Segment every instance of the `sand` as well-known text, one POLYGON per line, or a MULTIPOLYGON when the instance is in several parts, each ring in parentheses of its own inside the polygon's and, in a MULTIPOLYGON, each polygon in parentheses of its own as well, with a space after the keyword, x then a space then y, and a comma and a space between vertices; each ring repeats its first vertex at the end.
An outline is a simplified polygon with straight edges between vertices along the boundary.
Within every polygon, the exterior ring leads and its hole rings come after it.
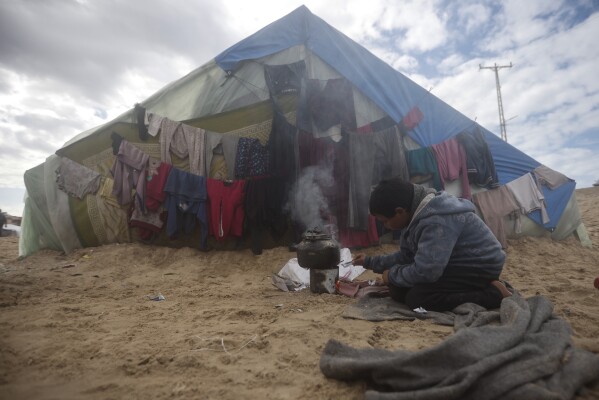
MULTIPOLYGON (((429 321, 393 321, 376 323, 341 318, 342 310, 355 300, 340 295, 312 293, 308 290, 292 293, 283 292, 271 285, 271 274, 278 271, 294 254, 284 247, 267 250, 255 257, 250 250, 201 252, 192 248, 175 249, 134 243, 83 249, 67 255, 52 251, 43 251, 18 261, 18 238, 0 238, 0 399, 361 399, 366 388, 365 382, 346 383, 325 379, 318 367, 321 352, 328 339, 334 338, 355 347, 418 350, 433 346, 452 334, 452 328, 434 324, 429 321), (151 301, 147 296, 164 295, 165 301, 151 301)), ((548 238, 530 238, 511 240, 504 275, 523 295, 545 294, 553 303, 557 314, 571 322, 575 344, 599 354, 599 291, 593 287, 593 279, 599 275, 599 187, 578 190, 577 195, 586 227, 596 247, 592 249, 582 247, 575 237, 557 243, 548 238)), ((599 386, 583 391, 578 399, 599 398, 599 386)), ((395 245, 367 248, 368 255, 394 251, 395 245)), ((373 278, 374 274, 368 272, 359 279, 373 278)))

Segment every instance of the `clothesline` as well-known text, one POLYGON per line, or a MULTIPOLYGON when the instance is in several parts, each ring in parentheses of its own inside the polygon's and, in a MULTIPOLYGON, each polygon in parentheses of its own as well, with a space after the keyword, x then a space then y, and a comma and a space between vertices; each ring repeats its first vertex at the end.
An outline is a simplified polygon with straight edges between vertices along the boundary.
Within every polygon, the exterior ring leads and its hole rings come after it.
MULTIPOLYGON (((332 173, 338 174, 343 171, 344 175, 335 177, 337 188, 331 192, 342 213, 336 217, 346 241, 352 242, 352 236, 347 229, 357 229, 367 235, 356 241, 369 245, 379 240, 374 227, 374 220, 369 217, 367 202, 371 186, 381 179, 399 175, 406 179, 432 179, 436 189, 443 190, 445 182, 462 178, 462 197, 470 198, 470 183, 482 184, 492 188, 498 186, 492 157, 480 133, 464 133, 430 147, 407 151, 403 146, 403 136, 398 126, 383 129, 377 132, 347 133, 344 140, 337 142, 306 136, 301 140, 296 127, 290 124, 286 116, 276 117, 269 123, 262 123, 235 131, 235 135, 210 132, 159 116, 148 113, 148 133, 154 136, 160 134, 161 161, 153 160, 154 166, 147 171, 149 158, 144 152, 118 135, 113 135, 113 147, 118 150, 112 170, 114 179, 112 192, 120 205, 127 205, 133 199, 135 206, 130 214, 130 225, 140 229, 145 239, 161 231, 165 218, 169 237, 193 231, 196 218, 202 227, 202 248, 205 244, 208 232, 221 241, 230 235, 241 237, 244 218, 238 209, 246 206, 243 195, 254 183, 248 186, 246 182, 272 177, 279 177, 282 195, 278 195, 280 202, 274 206, 282 209, 288 199, 286 192, 297 176, 297 169, 320 163, 323 158, 334 158, 332 173), (161 195, 171 171, 158 171, 157 165, 171 165, 171 153, 190 160, 189 172, 173 168, 179 174, 189 174, 200 189, 187 208, 197 211, 193 220, 186 220, 185 224, 168 222, 168 216, 161 219, 155 203, 166 202, 168 196, 161 195), (268 132, 265 146, 256 138, 240 137, 245 133, 256 136, 268 132), (211 198, 216 199, 217 211, 209 210, 211 198), (302 153, 314 155, 309 162, 302 153), (154 190, 154 195, 146 196, 147 189, 154 190), (299 146, 301 151, 297 160, 295 149, 299 146), (215 155, 215 149, 222 149, 222 155, 215 155), (236 189, 240 194, 235 195, 227 191, 236 189), (231 204, 223 208, 223 199, 231 204), (163 187, 153 188, 158 181, 163 187), (154 204, 146 211, 147 202, 154 204), (159 214, 148 216, 148 211, 159 214)), ((536 181, 528 174, 508 185, 511 209, 499 209, 493 201, 496 190, 484 192, 490 202, 485 202, 480 194, 473 198, 487 223, 494 226, 493 231, 504 244, 503 227, 494 224, 504 216, 517 211, 526 214, 538 209, 544 211, 543 195, 537 188, 540 184, 560 185, 568 179, 546 167, 540 168, 536 181)), ((68 183, 74 161, 64 165, 58 176, 67 193, 95 193, 99 187, 98 174, 89 169, 70 180, 73 184, 69 190, 68 183)), ((419 123, 423 116, 416 109, 407 120, 412 128, 419 123)), ((176 216, 181 210, 169 203, 171 214, 176 216)))

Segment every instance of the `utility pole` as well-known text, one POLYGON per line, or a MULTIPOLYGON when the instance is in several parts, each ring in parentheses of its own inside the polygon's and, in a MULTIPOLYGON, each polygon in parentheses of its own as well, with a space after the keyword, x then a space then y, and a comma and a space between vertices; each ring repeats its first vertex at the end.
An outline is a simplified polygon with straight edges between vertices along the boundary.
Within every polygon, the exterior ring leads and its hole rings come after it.
POLYGON ((513 67, 511 61, 509 65, 498 66, 496 63, 491 67, 483 67, 482 64, 479 64, 479 69, 490 69, 494 71, 496 80, 496 85, 498 104, 499 113, 500 127, 501 139, 507 142, 507 137, 506 126, 503 109, 502 99, 501 92, 501 88, 498 71, 503 68, 509 68, 513 67))

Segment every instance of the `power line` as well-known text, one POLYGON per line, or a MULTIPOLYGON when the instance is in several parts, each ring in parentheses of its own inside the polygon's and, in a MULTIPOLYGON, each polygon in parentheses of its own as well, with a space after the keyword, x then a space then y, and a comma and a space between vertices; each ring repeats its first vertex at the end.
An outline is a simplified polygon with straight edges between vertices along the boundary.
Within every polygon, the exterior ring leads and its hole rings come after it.
POLYGON ((485 67, 481 64, 479 64, 479 69, 490 69, 494 71, 496 80, 496 85, 498 104, 500 125, 501 139, 507 142, 506 122, 504 116, 502 99, 501 92, 501 87, 499 79, 499 75, 498 70, 504 68, 510 68, 513 66, 511 61, 509 65, 498 66, 496 63, 491 67, 485 67))

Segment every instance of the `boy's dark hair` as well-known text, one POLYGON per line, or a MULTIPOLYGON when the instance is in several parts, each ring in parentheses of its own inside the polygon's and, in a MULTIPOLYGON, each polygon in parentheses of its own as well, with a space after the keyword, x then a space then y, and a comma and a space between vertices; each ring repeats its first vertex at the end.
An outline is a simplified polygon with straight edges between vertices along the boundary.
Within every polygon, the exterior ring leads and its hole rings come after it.
POLYGON ((411 209, 414 192, 414 187, 412 183, 403 180, 399 178, 390 178, 392 179, 383 180, 375 187, 370 196, 369 209, 371 215, 381 215, 388 218, 392 218, 396 212, 396 208, 400 207, 409 211, 411 209))

